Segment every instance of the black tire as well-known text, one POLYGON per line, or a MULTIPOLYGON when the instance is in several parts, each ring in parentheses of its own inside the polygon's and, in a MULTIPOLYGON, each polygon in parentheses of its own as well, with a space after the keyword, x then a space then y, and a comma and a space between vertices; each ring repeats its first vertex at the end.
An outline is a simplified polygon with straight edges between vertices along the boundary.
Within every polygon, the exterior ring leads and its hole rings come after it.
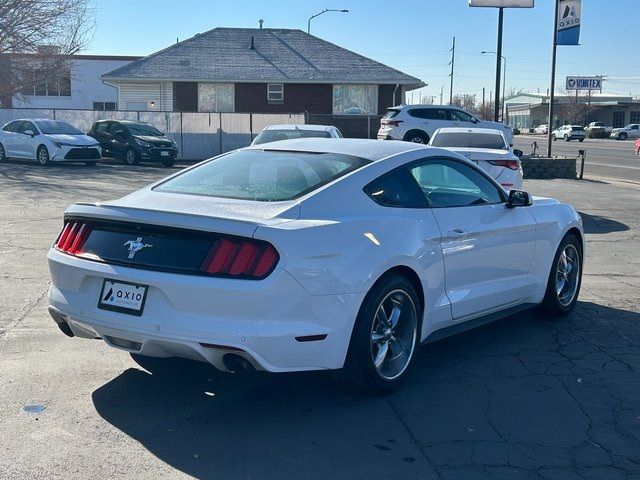
POLYGON ((167 168, 173 167, 175 163, 175 160, 167 160, 162 162, 162 165, 167 168))
POLYGON ((567 135, 566 136, 565 134, 564 139, 566 142, 570 142, 571 138, 567 135))
POLYGON ((584 140, 584 138, 579 138, 578 140, 581 144, 584 140))
POLYGON ((130 148, 125 152, 124 159, 125 164, 132 166, 134 165, 138 165, 140 161, 137 153, 134 149, 130 148))
POLYGON ((390 391, 398 387, 409 369, 419 342, 421 310, 417 295, 411 283, 403 276, 394 274, 383 278, 375 284, 366 296, 360 309, 354 326, 344 367, 338 373, 340 380, 350 388, 367 393, 382 393, 390 391), (382 353, 380 367, 376 367, 375 358, 382 353), (401 313, 393 315, 397 307, 401 313), (374 335, 380 338, 374 340, 374 335), (396 317, 395 324, 391 324, 396 317), (396 348, 400 353, 394 352, 396 348))
POLYGON ((50 157, 47 149, 45 145, 40 145, 37 150, 37 153, 36 158, 40 165, 42 166, 46 166, 50 165, 50 157))
POLYGON ((429 141, 429 136, 425 132, 418 130, 411 130, 406 133, 403 139, 405 141, 422 144, 427 144, 429 141))
POLYGON ((4 148, 4 147, 1 143, 0 145, 0 163, 6 161, 7 159, 6 154, 4 148))
POLYGON ((619 133, 617 139, 620 140, 626 140, 628 136, 627 133, 623 132, 621 133, 619 133))
POLYGON ((554 143, 557 139, 554 133, 552 136, 552 141, 554 141, 554 143))
POLYGON ((578 238, 574 234, 570 233, 564 237, 559 246, 553 260, 548 279, 546 292, 541 306, 546 313, 556 317, 568 315, 572 310, 577 302, 580 291, 582 275, 583 256, 582 245, 578 238), (560 271, 567 268, 562 266, 562 254, 568 250, 573 250, 578 263, 573 263, 572 269, 569 273, 577 269, 575 280, 575 284, 569 281, 566 275, 563 277, 568 284, 567 294, 572 291, 571 298, 565 297, 563 302, 562 288, 558 293, 558 280, 561 275, 560 271))
POLYGON ((97 161, 87 161, 85 162, 84 162, 86 166, 91 167, 95 167, 97 165, 97 161))

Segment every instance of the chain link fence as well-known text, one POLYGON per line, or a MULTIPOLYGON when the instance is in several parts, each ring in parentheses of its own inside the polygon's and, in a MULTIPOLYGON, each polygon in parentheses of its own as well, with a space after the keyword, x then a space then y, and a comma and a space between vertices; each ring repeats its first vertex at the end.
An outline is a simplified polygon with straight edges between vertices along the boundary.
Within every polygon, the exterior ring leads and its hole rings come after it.
POLYGON ((309 124, 326 125, 331 125, 337 127, 346 138, 353 138, 376 139, 382 116, 378 115, 348 115, 314 114, 306 113, 305 118, 305 123, 309 124))
POLYGON ((189 160, 202 160, 232 150, 249 145, 261 130, 268 125, 277 124, 305 124, 305 114, 199 113, 135 111, 112 111, 49 109, 15 109, 0 109, 0 125, 16 119, 28 119, 45 118, 65 121, 84 132, 88 132, 96 120, 133 120, 152 124, 178 144, 179 158, 189 160))

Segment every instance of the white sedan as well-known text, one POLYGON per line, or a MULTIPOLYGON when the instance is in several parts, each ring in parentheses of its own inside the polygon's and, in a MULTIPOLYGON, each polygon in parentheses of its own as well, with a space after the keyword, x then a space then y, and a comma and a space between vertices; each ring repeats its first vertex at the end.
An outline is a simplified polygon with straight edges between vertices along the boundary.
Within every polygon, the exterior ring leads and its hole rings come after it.
POLYGON ((5 124, 0 132, 0 161, 10 158, 27 159, 36 159, 43 167, 53 162, 83 162, 89 165, 95 165, 97 161, 101 159, 101 149, 98 142, 66 122, 48 119, 19 119, 5 124))
POLYGON ((61 330, 69 336, 103 339, 110 346, 141 355, 160 357, 178 356, 209 362, 221 370, 231 371, 246 368, 278 372, 337 369, 351 385, 370 391, 383 391, 396 387, 409 367, 419 344, 540 304, 552 315, 567 315, 575 306, 580 288, 584 248, 581 218, 571 206, 549 198, 532 198, 526 192, 512 190, 509 195, 478 166, 451 151, 409 143, 362 140, 304 139, 278 142, 234 151, 201 163, 113 202, 74 204, 66 211, 62 231, 47 255, 52 279, 48 309, 61 330))
POLYGON ((534 133, 537 134, 544 135, 548 134, 548 125, 546 124, 541 124, 534 128, 534 133))
POLYGON ((502 130, 479 128, 441 128, 436 131, 430 141, 429 145, 449 149, 466 157, 478 165, 499 183, 505 190, 522 189, 523 173, 520 158, 522 151, 511 148, 502 130))
POLYGON ((277 141, 304 138, 342 138, 343 136, 339 129, 333 126, 308 124, 280 124, 276 125, 270 125, 264 128, 256 137, 253 141, 251 145, 257 145, 277 141))

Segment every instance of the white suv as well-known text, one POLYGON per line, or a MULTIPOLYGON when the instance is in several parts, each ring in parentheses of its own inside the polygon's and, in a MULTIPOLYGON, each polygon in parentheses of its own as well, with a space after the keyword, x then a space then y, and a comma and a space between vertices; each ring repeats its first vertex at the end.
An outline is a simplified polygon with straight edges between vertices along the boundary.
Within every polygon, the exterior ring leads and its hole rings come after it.
POLYGON ((459 108, 452 106, 418 105, 403 105, 389 108, 381 120, 381 126, 376 137, 381 140, 401 140, 427 144, 437 129, 447 127, 472 128, 487 128, 501 130, 511 146, 513 142, 513 133, 512 128, 501 123, 481 120, 469 113, 459 108))

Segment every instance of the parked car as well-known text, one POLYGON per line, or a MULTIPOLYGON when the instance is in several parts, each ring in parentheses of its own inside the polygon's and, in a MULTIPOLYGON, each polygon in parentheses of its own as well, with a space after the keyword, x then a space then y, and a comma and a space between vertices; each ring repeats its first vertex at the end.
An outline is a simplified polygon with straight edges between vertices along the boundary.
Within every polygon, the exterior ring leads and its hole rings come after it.
POLYGON ((381 120, 381 125, 377 135, 378 140, 402 140, 417 143, 427 144, 437 129, 445 127, 468 127, 497 129, 503 131, 510 145, 513 145, 513 132, 511 127, 498 122, 480 120, 473 115, 456 107, 450 106, 403 105, 389 108, 381 120))
POLYGON ((611 131, 610 137, 619 140, 625 140, 628 138, 640 138, 640 124, 630 124, 622 128, 616 128, 611 131))
POLYGON ((611 132, 612 128, 606 126, 604 122, 591 122, 585 129, 586 136, 590 138, 605 138, 609 136, 611 132))
POLYGON ((534 132, 535 134, 546 135, 548 134, 548 125, 546 124, 541 124, 534 128, 534 132))
POLYGON ((448 149, 464 156, 479 166, 507 190, 522 188, 523 172, 519 157, 524 153, 520 150, 514 149, 508 144, 503 131, 494 129, 472 128, 439 128, 431 138, 429 145, 448 149))
POLYGON ((636 154, 637 153, 639 157, 640 155, 640 138, 638 138, 635 143, 636 154))
POLYGON ((283 125, 270 125, 264 128, 256 137, 253 141, 251 145, 257 145, 276 141, 301 138, 343 138, 339 129, 333 126, 305 124, 285 124, 283 125))
POLYGON ((578 140, 579 142, 583 142, 586 136, 585 132, 583 127, 578 125, 563 125, 557 129, 552 132, 552 137, 553 141, 560 139, 564 139, 565 141, 578 140))
POLYGON ((101 157, 100 145, 92 138, 66 122, 41 118, 35 119, 19 119, 5 124, 0 132, 0 161, 10 158, 37 160, 41 165, 46 166, 54 162, 82 162, 88 165, 95 165, 101 157))
POLYGON ((174 164, 178 152, 176 142, 166 136, 151 124, 125 120, 100 120, 93 124, 88 134, 100 142, 104 155, 121 159, 128 165, 136 165, 142 161, 159 162, 168 167, 174 164))
POLYGON ((223 154, 107 204, 77 203, 66 210, 62 231, 47 254, 52 282, 49 292, 49 311, 61 330, 69 336, 102 339, 109 345, 141 356, 182 357, 207 361, 222 370, 258 369, 273 372, 338 369, 347 382, 366 391, 384 391, 396 388, 413 360, 417 345, 541 303, 550 316, 566 315, 574 308, 579 294, 583 261, 584 234, 580 216, 571 206, 549 198, 535 198, 522 191, 507 191, 475 164, 452 151, 404 142, 384 142, 356 139, 305 139, 258 145, 223 154))

